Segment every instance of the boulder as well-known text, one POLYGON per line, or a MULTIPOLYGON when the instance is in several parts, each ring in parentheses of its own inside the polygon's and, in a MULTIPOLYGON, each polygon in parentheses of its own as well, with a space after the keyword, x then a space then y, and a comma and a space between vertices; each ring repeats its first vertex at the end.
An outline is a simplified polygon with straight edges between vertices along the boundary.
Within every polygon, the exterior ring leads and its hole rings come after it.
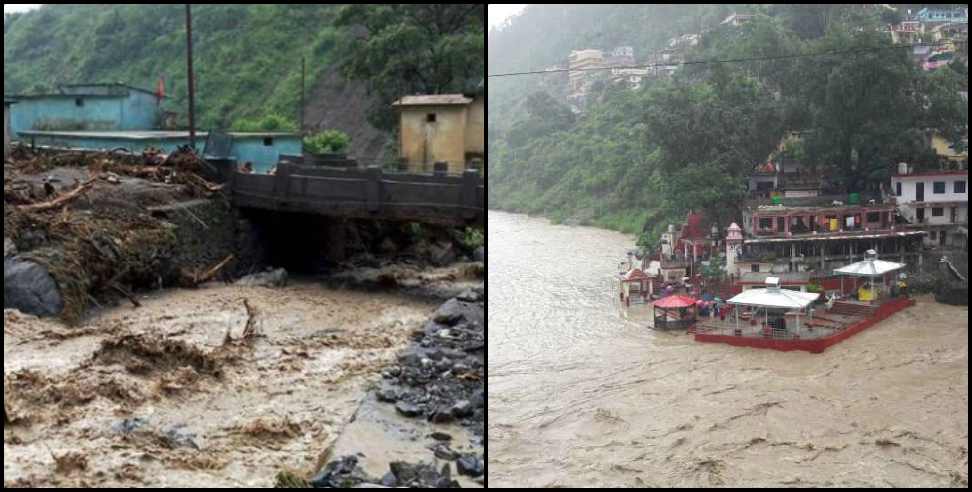
POLYGON ((478 459, 475 455, 467 455, 460 458, 457 463, 458 472, 462 475, 470 476, 474 478, 482 476, 485 474, 485 467, 482 460, 478 459))
POLYGON ((486 263, 486 256, 485 247, 478 247, 473 254, 473 261, 486 263))
POLYGON ((434 316, 433 320, 436 323, 448 326, 454 326, 465 317, 466 308, 458 299, 452 299, 440 307, 434 316))
POLYGON ((474 411, 473 404, 469 401, 465 400, 461 400, 452 406, 451 410, 451 414, 456 418, 460 419, 468 417, 472 415, 474 411))
POLYGON ((251 275, 241 278, 236 284, 240 286, 251 287, 286 287, 288 280, 288 272, 284 269, 278 269, 270 271, 251 275))
POLYGON ((396 410, 402 415, 406 417, 411 418, 417 417, 421 415, 421 409, 419 406, 409 403, 403 401, 399 401, 396 405, 396 410))
POLYGON ((5 258, 4 269, 4 293, 5 309, 10 308, 19 310, 24 313, 42 317, 51 317, 60 315, 64 311, 65 303, 56 281, 45 267, 34 262, 15 257, 5 258))

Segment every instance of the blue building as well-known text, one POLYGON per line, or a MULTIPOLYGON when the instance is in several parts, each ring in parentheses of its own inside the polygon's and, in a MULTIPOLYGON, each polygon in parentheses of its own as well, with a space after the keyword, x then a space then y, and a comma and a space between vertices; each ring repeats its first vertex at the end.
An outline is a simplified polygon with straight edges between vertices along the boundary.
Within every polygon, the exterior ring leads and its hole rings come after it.
POLYGON ((939 22, 968 23, 967 9, 957 8, 933 7, 927 7, 922 9, 918 13, 918 18, 923 22, 939 22))
MULTIPOLYGON (((189 145, 189 133, 185 131, 99 131, 91 132, 45 131, 28 130, 20 132, 20 140, 30 145, 72 149, 99 150, 111 151, 121 149, 134 153, 140 153, 148 148, 161 150, 164 154, 170 153, 181 147, 189 145)), ((205 157, 232 160, 242 163, 251 162, 256 173, 267 173, 276 166, 283 156, 300 156, 302 152, 302 140, 298 135, 287 133, 236 133, 220 134, 219 144, 210 144, 209 148, 204 148, 209 136, 207 132, 198 132, 197 137, 197 147, 206 154, 205 157)))
POLYGON ((79 84, 60 86, 56 93, 24 95, 16 97, 19 103, 11 111, 11 130, 15 135, 27 130, 44 131, 118 131, 154 129, 160 126, 160 98, 153 92, 121 84, 79 84))

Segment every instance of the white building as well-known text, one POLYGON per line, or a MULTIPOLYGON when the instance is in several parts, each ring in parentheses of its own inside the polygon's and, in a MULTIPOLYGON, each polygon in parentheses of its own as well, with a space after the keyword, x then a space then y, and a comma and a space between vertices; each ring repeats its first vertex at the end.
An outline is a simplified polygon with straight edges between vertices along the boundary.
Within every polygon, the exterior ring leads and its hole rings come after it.
POLYGON ((968 205, 968 170, 916 173, 908 173, 907 166, 902 165, 899 170, 899 174, 893 176, 891 182, 891 191, 897 202, 899 214, 913 226, 930 231, 925 240, 928 246, 959 246, 967 243, 968 205))
POLYGON ((755 15, 749 14, 739 14, 734 12, 721 22, 720 25, 730 25, 734 27, 740 26, 753 19, 755 15))
POLYGON ((621 46, 615 48, 612 52, 612 58, 633 58, 634 54, 633 47, 629 46, 621 46))
POLYGON ((616 68, 611 70, 612 76, 612 80, 616 82, 625 82, 630 89, 640 89, 642 82, 642 80, 650 75, 652 71, 648 68, 640 69, 630 68, 620 69, 616 68))

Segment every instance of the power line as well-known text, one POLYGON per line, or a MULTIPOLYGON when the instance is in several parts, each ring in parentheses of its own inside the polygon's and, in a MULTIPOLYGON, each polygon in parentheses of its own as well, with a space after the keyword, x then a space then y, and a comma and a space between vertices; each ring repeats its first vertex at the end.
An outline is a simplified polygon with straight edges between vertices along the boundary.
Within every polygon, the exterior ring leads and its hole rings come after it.
MULTIPOLYGON (((785 55, 770 57, 760 57, 722 60, 704 60, 636 65, 627 65, 603 67, 566 69, 558 69, 509 73, 488 75, 491 78, 536 74, 544 74, 564 72, 577 72, 622 69, 642 69, 688 65, 700 65, 726 63, 736 63, 756 61, 766 61, 838 55, 857 54, 893 49, 911 48, 924 46, 931 47, 941 47, 956 43, 943 42, 933 44, 923 43, 851 50, 804 54, 785 55)), ((957 44, 967 44, 967 40, 957 44)))

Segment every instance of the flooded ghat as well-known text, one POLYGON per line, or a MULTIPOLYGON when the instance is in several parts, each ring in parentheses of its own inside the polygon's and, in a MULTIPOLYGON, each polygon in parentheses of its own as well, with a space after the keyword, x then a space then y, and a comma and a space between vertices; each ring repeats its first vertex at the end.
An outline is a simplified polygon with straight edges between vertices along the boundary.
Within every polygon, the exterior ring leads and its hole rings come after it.
POLYGON ((105 310, 75 329, 6 310, 4 324, 5 400, 15 425, 4 425, 4 486, 150 486, 169 487, 222 486, 273 486, 276 474, 284 469, 311 475, 330 457, 326 455, 382 371, 409 342, 415 330, 421 329, 440 302, 401 295, 336 289, 305 278, 281 289, 215 285, 196 290, 174 290, 152 295, 136 311, 127 306, 105 310))
POLYGON ((683 333, 662 333, 649 330, 638 307, 623 311, 617 298, 616 263, 634 243, 633 237, 598 229, 552 225, 543 220, 490 211, 488 219, 491 257, 487 274, 491 294, 487 313, 492 326, 488 335, 490 384, 488 438, 492 485, 501 487, 638 486, 968 486, 968 308, 941 305, 928 298, 821 354, 782 352, 697 343, 683 333))

